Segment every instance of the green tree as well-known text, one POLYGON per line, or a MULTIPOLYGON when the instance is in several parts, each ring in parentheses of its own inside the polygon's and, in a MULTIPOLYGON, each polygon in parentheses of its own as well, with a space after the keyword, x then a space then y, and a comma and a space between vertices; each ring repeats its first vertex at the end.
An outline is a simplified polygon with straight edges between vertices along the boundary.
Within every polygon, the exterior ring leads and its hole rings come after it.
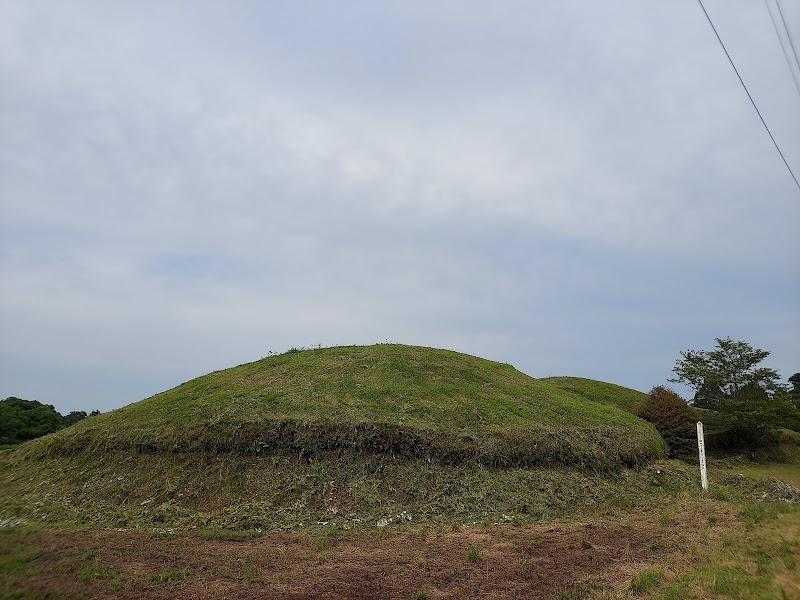
POLYGON ((773 443, 777 440, 774 429, 789 425, 795 418, 793 411, 786 412, 789 404, 784 399, 787 389, 779 383, 779 371, 759 365, 770 353, 764 350, 754 348, 745 341, 735 341, 730 338, 715 338, 717 347, 713 350, 689 350, 682 352, 673 370, 677 377, 669 381, 683 383, 694 389, 693 405, 714 411, 711 420, 714 424, 714 430, 711 435, 713 445, 731 448, 755 448, 773 443))
POLYGON ((84 419, 87 418, 87 413, 84 411, 73 411, 63 417, 63 422, 65 426, 68 426, 84 419))
POLYGON ((84 411, 73 411, 63 417, 63 422, 64 426, 69 426, 80 421, 90 417, 96 416, 102 413, 98 410, 94 410, 88 414, 84 411))
POLYGON ((794 373, 788 380, 792 386, 788 393, 789 399, 799 410, 800 408, 800 373, 794 373))
POLYGON ((796 373, 788 379, 791 388, 787 390, 781 390, 775 393, 774 400, 777 406, 776 410, 783 418, 783 426, 789 429, 800 432, 800 373, 796 373))
POLYGON ((692 403, 701 408, 717 409, 730 398, 751 396, 759 390, 769 397, 784 387, 779 383, 779 372, 773 369, 758 366, 771 352, 754 348, 745 341, 735 341, 729 338, 715 338, 718 347, 714 350, 688 350, 680 353, 681 357, 673 369, 677 376, 669 381, 687 384, 696 391, 692 403))
POLYGON ((16 444, 57 431, 63 426, 63 417, 50 405, 45 405, 37 401, 30 401, 14 397, 10 397, 0 401, 0 444, 16 444))

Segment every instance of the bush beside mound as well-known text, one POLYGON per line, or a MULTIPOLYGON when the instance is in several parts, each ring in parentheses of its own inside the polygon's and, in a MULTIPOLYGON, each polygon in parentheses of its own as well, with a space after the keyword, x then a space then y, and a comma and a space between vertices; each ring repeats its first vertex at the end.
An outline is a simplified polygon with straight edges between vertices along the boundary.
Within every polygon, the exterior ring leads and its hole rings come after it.
POLYGON ((652 389, 644 402, 637 407, 636 412, 642 418, 652 423, 663 437, 667 445, 668 455, 673 458, 685 458, 694 455, 697 449, 696 423, 700 412, 689 406, 683 398, 671 389, 663 386, 657 386, 652 389))

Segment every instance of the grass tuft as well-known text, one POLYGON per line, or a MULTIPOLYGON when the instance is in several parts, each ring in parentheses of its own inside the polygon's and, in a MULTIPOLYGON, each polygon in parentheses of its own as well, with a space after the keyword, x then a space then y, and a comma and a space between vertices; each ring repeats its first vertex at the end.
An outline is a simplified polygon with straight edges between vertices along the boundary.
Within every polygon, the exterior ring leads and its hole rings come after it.
POLYGON ((114 573, 106 567, 94 561, 92 564, 80 570, 75 574, 75 578, 82 581, 89 581, 97 579, 112 579, 116 577, 114 573))
POLYGON ((202 538, 209 540, 242 542, 263 536, 265 531, 258 529, 232 530, 226 529, 213 529, 203 528, 196 532, 202 538))
POLYGON ((650 591, 660 585, 662 579, 662 575, 659 571, 652 569, 646 569, 633 578, 630 585, 631 592, 637 596, 642 595, 650 591))
POLYGON ((330 538, 326 535, 321 535, 323 536, 318 536, 314 538, 313 542, 313 546, 316 551, 320 552, 328 548, 330 544, 330 538))
POLYGON ((482 558, 481 552, 477 546, 473 545, 469 549, 467 553, 467 557, 470 562, 479 562, 482 558))
POLYGON ((148 581, 155 583, 166 583, 180 581, 187 577, 187 572, 184 570, 162 570, 148 575, 148 581))

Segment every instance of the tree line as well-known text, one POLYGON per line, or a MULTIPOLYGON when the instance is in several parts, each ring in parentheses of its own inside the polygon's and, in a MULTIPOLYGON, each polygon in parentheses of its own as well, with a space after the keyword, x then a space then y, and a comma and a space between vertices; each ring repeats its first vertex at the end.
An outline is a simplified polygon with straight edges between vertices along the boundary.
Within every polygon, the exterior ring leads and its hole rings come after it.
POLYGON ((694 391, 694 396, 687 402, 667 386, 658 386, 652 389, 647 400, 637 410, 638 415, 653 423, 665 439, 670 456, 680 457, 692 454, 697 449, 695 424, 698 420, 704 422, 707 448, 725 451, 754 451, 779 444, 782 430, 800 431, 800 372, 788 378, 788 384, 781 383, 778 371, 761 365, 771 352, 755 348, 745 341, 735 341, 729 338, 715 338, 715 347, 711 350, 689 350, 681 352, 673 370, 675 376, 669 382, 685 384, 694 391))
POLYGON ((100 411, 95 410, 87 414, 85 411, 73 411, 66 415, 62 415, 51 405, 46 405, 34 400, 27 400, 15 397, 9 397, 4 400, 0 400, 0 445, 15 445, 54 432, 86 418, 99 415, 100 411))

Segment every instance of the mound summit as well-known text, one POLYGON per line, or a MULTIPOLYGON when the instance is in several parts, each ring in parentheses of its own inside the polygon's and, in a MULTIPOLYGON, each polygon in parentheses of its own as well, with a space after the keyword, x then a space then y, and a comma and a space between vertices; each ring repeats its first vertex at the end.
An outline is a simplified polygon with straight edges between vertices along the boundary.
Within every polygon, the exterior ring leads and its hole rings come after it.
POLYGON ((627 407, 642 393, 617 386, 575 378, 534 379, 508 365, 452 351, 393 344, 380 344, 291 351, 199 377, 160 394, 81 423, 30 444, 30 453, 41 456, 128 452, 149 453, 235 453, 252 455, 279 454, 319 456, 331 453, 380 454, 448 463, 475 461, 494 468, 557 464, 597 469, 646 463, 664 455, 663 441, 651 425, 618 406, 627 407))

